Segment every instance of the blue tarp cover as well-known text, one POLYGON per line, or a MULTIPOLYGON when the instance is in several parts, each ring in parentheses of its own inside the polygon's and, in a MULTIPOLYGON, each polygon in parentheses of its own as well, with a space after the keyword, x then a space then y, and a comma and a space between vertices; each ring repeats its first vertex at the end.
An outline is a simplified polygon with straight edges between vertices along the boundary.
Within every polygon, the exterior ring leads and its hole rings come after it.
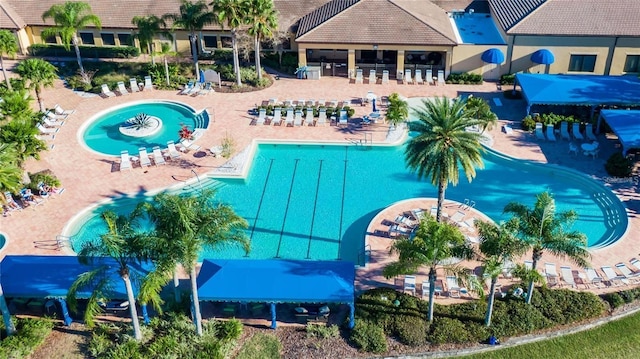
POLYGON ((199 296, 200 300, 242 302, 291 302, 314 303, 327 302, 350 303, 354 301, 354 290, 355 268, 353 262, 339 261, 306 261, 284 260, 213 260, 205 259, 197 279, 199 296))
POLYGON ((625 151, 634 148, 640 148, 640 110, 602 110, 600 114, 618 137, 618 138, 622 144, 625 151))
POLYGON ((520 74, 516 75, 516 82, 521 86, 523 95, 529 105, 537 104, 560 105, 619 105, 638 104, 640 100, 640 80, 635 76, 611 76, 589 75, 561 75, 539 74, 520 74))
MULTIPOLYGON (((125 287, 117 272, 117 264, 112 258, 98 258, 93 266, 86 266, 79 263, 76 256, 21 256, 7 255, 0 264, 0 280, 5 296, 10 297, 41 298, 58 298, 65 297, 71 285, 77 278, 81 274, 96 268, 100 265, 108 265, 115 268, 109 271, 113 292, 106 293, 109 299, 127 299, 125 287)), ((77 298, 88 298, 94 288, 87 288, 77 293, 77 298)), ((134 266, 132 270, 141 273, 149 272, 150 265, 141 266, 134 266)))

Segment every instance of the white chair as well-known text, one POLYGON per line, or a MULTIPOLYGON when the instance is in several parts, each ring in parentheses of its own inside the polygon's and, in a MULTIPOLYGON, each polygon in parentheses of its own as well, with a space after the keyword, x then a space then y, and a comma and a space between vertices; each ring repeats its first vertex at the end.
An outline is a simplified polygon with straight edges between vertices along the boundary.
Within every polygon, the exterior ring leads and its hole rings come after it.
POLYGON ((593 131, 593 125, 591 124, 587 124, 585 130, 585 135, 587 139, 592 141, 596 141, 597 139, 593 131))
POLYGON ((412 275, 405 275, 404 280, 404 286, 403 291, 408 291, 412 293, 414 296, 416 293, 416 277, 412 275))
POLYGON ((164 157, 161 151, 159 146, 154 146, 152 149, 152 153, 154 160, 154 164, 157 166, 166 164, 164 157))
POLYGON ((202 95, 206 95, 210 94, 213 90, 211 82, 206 82, 203 88, 199 90, 196 94, 198 96, 202 95))
POLYGON ((537 139, 541 140, 545 140, 545 138, 543 130, 543 124, 538 122, 537 122, 535 126, 535 134, 537 139))
POLYGON ((120 164, 120 171, 124 170, 125 169, 131 170, 132 166, 128 151, 124 150, 122 150, 120 155, 121 159, 120 164))
POLYGON ((445 85, 444 70, 438 70, 437 77, 437 81, 438 85, 445 85))
POLYGON ((348 125, 348 115, 346 110, 340 110, 339 115, 339 119, 338 123, 341 125, 348 125))
POLYGON ((266 109, 263 108, 259 110, 259 114, 256 120, 256 125, 262 125, 265 123, 266 117, 266 109))
POLYGON ((637 283, 640 279, 638 276, 640 273, 635 273, 630 270, 624 263, 618 263, 617 265, 616 263, 616 268, 622 273, 623 277, 630 281, 632 283, 637 283))
POLYGON ((285 126, 289 126, 289 125, 293 126, 294 116, 294 111, 292 108, 288 108, 287 111, 285 121, 285 126))
POLYGON ((137 79, 135 78, 130 78, 130 89, 131 93, 139 92, 140 88, 137 82, 137 79))
POLYGON ((194 81, 192 80, 190 80, 185 86, 182 91, 179 92, 180 95, 185 95, 189 94, 189 92, 193 89, 194 85, 194 81))
POLYGON ((54 113, 57 115, 62 115, 67 116, 74 113, 76 111, 74 110, 65 110, 58 104, 57 103, 54 107, 54 113))
POLYGON ((579 140, 584 140, 584 138, 580 131, 580 124, 576 122, 574 122, 572 126, 572 132, 574 139, 579 140))
POLYGON ((363 70, 361 69, 356 69, 356 72, 355 83, 359 83, 362 84, 363 82, 363 70))
POLYGON ((369 84, 376 84, 377 80, 376 73, 375 69, 370 69, 369 76, 369 84))
POLYGON ((546 126, 546 136, 548 141, 555 142, 556 140, 554 132, 555 130, 553 125, 550 124, 546 126))
POLYGON ((110 90, 107 84, 102 84, 101 87, 102 94, 107 97, 115 97, 116 95, 115 93, 110 90))
POLYGON ((614 286, 627 285, 629 284, 629 280, 623 277, 618 275, 613 269, 612 267, 608 266, 602 266, 601 269, 605 275, 606 279, 610 284, 614 286))
POLYGON ((313 126, 314 124, 314 117, 313 112, 314 114, 314 109, 310 107, 308 108, 307 108, 305 120, 305 125, 309 126, 313 126))
POLYGON ((450 220, 454 222, 459 224, 462 221, 466 214, 465 213, 461 211, 457 211, 456 213, 452 215, 450 220))
POLYGON ((202 86, 203 84, 199 82, 196 82, 193 86, 187 93, 187 95, 194 95, 196 96, 203 87, 202 86))
POLYGON ((319 111, 319 115, 316 125, 320 125, 325 126, 327 121, 326 110, 326 108, 320 108, 319 111))
POLYGON ((281 113, 282 109, 280 107, 276 107, 274 110, 274 115, 271 121, 271 124, 276 125, 280 125, 282 120, 282 116, 281 113))
POLYGON ((147 167, 151 165, 151 161, 147 152, 147 149, 143 147, 142 147, 140 148, 139 149, 139 158, 140 166, 143 167, 147 167))
POLYGON ((153 85, 151 76, 146 75, 144 79, 144 91, 151 90, 153 89, 153 85))
POLYGON ((389 71, 387 70, 383 70, 382 78, 381 83, 384 84, 388 84, 389 82, 389 71))
POLYGON ((278 100, 277 98, 270 98, 268 102, 269 105, 271 106, 275 106, 278 100))
POLYGON ((571 140, 571 138, 570 134, 568 130, 568 124, 566 121, 562 121, 560 131, 561 129, 561 135, 562 139, 571 140))
POLYGON ((422 74, 421 70, 417 69, 416 68, 415 75, 415 80, 416 84, 422 84, 424 83, 422 78, 422 74))
POLYGON ((42 120, 47 127, 58 127, 63 125, 64 123, 64 121, 60 121, 52 120, 45 116, 43 116, 42 120))
POLYGON ((599 276, 593 268, 585 268, 585 272, 588 284, 592 284, 598 288, 602 288, 604 286, 602 277, 599 276))
POLYGON ((196 144, 191 140, 186 139, 182 139, 181 141, 180 139, 180 151, 182 152, 186 152, 192 150, 197 151, 202 147, 196 144))
POLYGON ((124 84, 124 82, 120 81, 117 84, 117 89, 118 93, 122 96, 124 95, 128 95, 129 93, 126 88, 124 84))
POLYGON ((57 121, 66 119, 67 115, 58 115, 56 114, 52 111, 48 111, 46 112, 45 113, 45 117, 46 117, 54 121, 57 121))
POLYGON ((556 268, 556 264, 554 263, 547 263, 549 262, 545 263, 545 275, 547 279, 548 284, 552 285, 557 284, 558 280, 558 274, 556 268))
POLYGON ((40 134, 49 135, 57 133, 59 130, 59 128, 47 128, 42 125, 43 124, 39 124, 38 123, 37 128, 40 132, 40 134))
POLYGON ((461 289, 458 283, 458 281, 457 277, 453 276, 447 276, 446 278, 447 290, 450 297, 454 298, 460 298, 461 289))
POLYGON ((405 69, 405 71, 403 81, 404 84, 411 84, 413 83, 411 74, 411 70, 409 69, 405 69))
POLYGON ((179 152, 176 148, 174 141, 168 141, 167 144, 167 150, 166 152, 169 158, 174 159, 176 159, 180 157, 180 153, 179 152))
POLYGON ((294 127, 297 127, 302 125, 302 111, 300 110, 296 110, 295 113, 295 115, 293 123, 294 127))
POLYGON ((639 260, 635 258, 631 260, 630 259, 630 264, 634 266, 636 268, 635 272, 638 273, 640 273, 640 260, 639 260))
POLYGON ((428 298, 429 295, 430 285, 429 281, 423 281, 421 287, 422 300, 423 299, 428 298))
POLYGON ((425 79, 426 83, 430 85, 433 84, 433 74, 431 69, 427 69, 425 75, 425 79))

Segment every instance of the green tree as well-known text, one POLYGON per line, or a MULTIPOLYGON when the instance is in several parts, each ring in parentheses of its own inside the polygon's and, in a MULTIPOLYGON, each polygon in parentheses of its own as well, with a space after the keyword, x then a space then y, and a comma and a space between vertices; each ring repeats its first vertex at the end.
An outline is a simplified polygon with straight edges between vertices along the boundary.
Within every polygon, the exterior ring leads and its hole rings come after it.
POLYGON ((388 105, 387 109, 386 118, 392 125, 396 126, 396 125, 405 121, 408 119, 409 111, 409 106, 405 99, 400 98, 399 93, 392 93, 388 98, 388 105))
POLYGON ((0 115, 2 115, 3 121, 6 121, 17 118, 32 118, 34 114, 31 105, 32 98, 26 89, 18 89, 20 90, 7 91, 2 96, 3 101, 0 104, 0 115))
POLYGON ((213 13, 209 12, 208 6, 204 0, 200 0, 194 3, 187 0, 182 0, 178 14, 166 14, 162 16, 163 20, 170 20, 173 24, 172 29, 180 28, 189 32, 192 55, 195 67, 196 78, 200 77, 198 59, 198 36, 196 33, 202 30, 206 25, 213 24, 216 19, 213 13))
POLYGON ((255 65, 258 79, 262 79, 262 72, 260 60, 260 45, 263 40, 271 39, 278 27, 278 13, 273 4, 273 0, 248 0, 249 7, 248 16, 248 21, 249 27, 247 30, 249 34, 254 37, 255 57, 255 65))
POLYGON ((0 65, 2 69, 5 81, 8 89, 12 91, 12 88, 9 77, 7 76, 6 67, 4 63, 4 55, 13 56, 17 53, 18 47, 17 39, 15 35, 8 30, 0 30, 0 65))
POLYGON ((170 77, 169 66, 168 61, 168 57, 175 56, 178 54, 176 52, 172 50, 172 46, 170 44, 163 42, 162 44, 161 42, 161 47, 160 51, 156 52, 155 53, 155 54, 163 57, 165 74, 166 76, 166 80, 167 86, 171 86, 170 77))
POLYGON ((433 322, 433 316, 435 285, 437 278, 437 268, 442 267, 446 273, 451 273, 461 276, 466 274, 466 270, 454 264, 448 264, 447 260, 453 257, 461 259, 471 259, 474 255, 473 249, 467 244, 464 236, 458 228, 448 223, 439 223, 431 217, 427 217, 419 225, 412 239, 402 238, 397 240, 392 244, 390 254, 398 254, 398 260, 386 266, 383 270, 383 274, 387 279, 403 274, 414 274, 422 267, 426 267, 430 270, 428 274, 429 284, 429 303, 428 320, 433 322))
POLYGON ((482 254, 482 270, 483 278, 490 278, 490 285, 488 299, 488 305, 485 320, 485 325, 490 327, 492 316, 496 286, 499 275, 503 272, 504 266, 506 262, 510 262, 513 258, 521 256, 526 251, 527 247, 516 235, 516 225, 515 221, 510 221, 498 225, 494 223, 481 221, 476 221, 475 224, 478 230, 480 241, 479 249, 482 254))
MULTIPOLYGON (((573 210, 556 213, 555 201, 550 193, 542 192, 536 196, 536 202, 532 208, 517 202, 511 202, 505 206, 504 212, 512 215, 517 224, 519 237, 532 251, 532 269, 536 270, 537 264, 546 250, 556 256, 568 258, 581 267, 587 267, 590 255, 587 249, 587 238, 585 234, 578 231, 569 231, 570 227, 578 217, 577 213, 573 210)), ((534 280, 529 280, 527 303, 531 303, 534 284, 534 280)))
POLYGON ((22 171, 18 165, 17 153, 15 149, 15 145, 11 144, 3 143, 0 140, 0 189, 2 192, 7 191, 14 193, 18 191, 22 185, 21 181, 22 179, 22 171))
POLYGON ((482 157, 483 148, 480 143, 481 134, 474 132, 468 132, 465 128, 479 124, 479 120, 468 117, 464 111, 465 102, 458 98, 453 100, 444 97, 423 101, 424 108, 419 108, 415 110, 418 119, 409 123, 410 130, 417 132, 417 136, 411 139, 407 144, 405 151, 405 159, 409 168, 416 172, 419 178, 428 177, 431 183, 438 187, 437 221, 441 220, 442 207, 445 197, 445 191, 449 183, 455 186, 459 180, 460 166, 470 183, 476 174, 476 167, 484 168, 482 157))
POLYGON ((14 146, 15 151, 16 165, 21 166, 27 158, 32 157, 36 159, 40 158, 39 153, 46 150, 46 143, 43 141, 35 137, 39 132, 34 123, 35 119, 31 118, 14 118, 9 122, 2 126, 0 133, 0 143, 11 144, 14 146))
POLYGON ((150 55, 153 64, 155 64, 154 57, 154 52, 152 46, 153 40, 156 35, 161 35, 167 38, 171 36, 169 32, 165 30, 166 24, 164 20, 154 15, 150 15, 146 16, 134 16, 131 23, 136 26, 137 30, 134 32, 133 37, 139 40, 141 49, 150 55))
MULTIPOLYGON (((139 264, 149 259, 149 236, 139 231, 137 224, 137 216, 136 212, 129 216, 119 215, 112 211, 106 211, 101 214, 108 231, 95 240, 84 243, 78 254, 78 261, 83 264, 95 264, 96 268, 80 275, 74 282, 68 292, 67 299, 72 310, 77 309, 77 293, 86 288, 92 287, 92 294, 88 300, 83 320, 91 327, 95 324, 95 316, 101 312, 100 301, 108 299, 110 289, 114 285, 111 281, 110 271, 116 271, 118 275, 125 285, 134 332, 134 336, 137 341, 142 339, 136 305, 136 299, 133 292, 132 279, 136 282, 142 279, 134 277, 139 273, 131 269, 133 265, 139 264), (117 263, 116 267, 100 262, 103 257, 111 258, 117 263)), ((142 293, 139 295, 153 298, 159 308, 160 297, 142 293)), ((159 289, 155 288, 150 292, 158 293, 159 289)), ((144 291, 145 287, 141 286, 140 292, 144 291)))
POLYGON ((216 0, 210 4, 213 8, 213 13, 217 15, 217 20, 224 27, 225 25, 229 27, 231 32, 234 67, 234 72, 236 76, 236 85, 241 86, 242 84, 240 70, 238 45, 237 40, 239 27, 243 24, 247 22, 249 5, 248 7, 245 0, 216 0))
POLYGON ((53 87, 55 78, 57 80, 57 70, 55 66, 44 60, 37 58, 32 58, 21 61, 15 70, 26 83, 29 89, 35 90, 37 100, 39 105, 40 111, 44 113, 46 110, 41 95, 42 87, 53 87))
POLYGON ((469 117, 479 120, 480 124, 481 132, 485 132, 487 130, 492 130, 497 123, 498 118, 496 114, 492 112, 491 108, 488 102, 482 98, 478 97, 470 96, 466 101, 465 107, 465 111, 469 117))
POLYGON ((181 264, 187 273, 189 273, 194 312, 194 318, 197 334, 202 336, 202 328, 200 306, 198 297, 196 267, 199 254, 205 246, 214 248, 225 245, 241 245, 248 254, 251 247, 245 231, 248 225, 246 221, 235 213, 229 205, 214 202, 215 191, 206 190, 196 195, 186 196, 173 195, 162 193, 155 196, 153 201, 141 204, 140 209, 144 211, 155 225, 155 232, 154 237, 158 239, 155 260, 159 267, 168 270, 172 267, 177 300, 179 296, 177 292, 177 284, 176 265, 181 264))
POLYGON ((54 21, 55 26, 44 29, 41 34, 43 38, 59 35, 63 45, 68 52, 72 43, 76 53, 79 70, 82 81, 87 84, 91 84, 91 79, 88 73, 84 69, 79 48, 79 44, 78 31, 92 25, 99 29, 101 28, 101 20, 96 15, 92 14, 90 5, 85 2, 67 1, 63 4, 56 4, 42 14, 43 22, 50 18, 54 21))

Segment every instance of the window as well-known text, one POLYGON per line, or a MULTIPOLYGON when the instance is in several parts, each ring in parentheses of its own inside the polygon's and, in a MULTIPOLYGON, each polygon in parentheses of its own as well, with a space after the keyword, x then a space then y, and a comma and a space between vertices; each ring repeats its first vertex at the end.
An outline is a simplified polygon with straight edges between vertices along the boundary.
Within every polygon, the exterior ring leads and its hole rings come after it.
POLYGON ((571 55, 570 60, 569 67, 568 71, 577 72, 593 72, 595 68, 596 55, 571 55))
POLYGON ((640 72, 640 55, 627 55, 624 67, 624 72, 633 72, 635 73, 640 72))
POLYGON ((131 46, 133 45, 132 38, 131 34, 117 34, 120 45, 121 46, 131 46))
POLYGON ((232 48, 232 38, 228 36, 221 36, 221 40, 222 48, 232 48))
POLYGON ((94 45, 95 43, 93 33, 81 32, 80 31, 79 35, 81 39, 82 44, 87 45, 94 45))
POLYGON ((203 35, 204 47, 207 48, 217 48, 217 36, 205 35, 203 35))
POLYGON ((57 42, 56 36, 48 36, 50 37, 43 38, 44 43, 49 44, 56 44, 57 42))
POLYGON ((115 37, 114 34, 110 33, 101 33, 102 43, 103 41, 103 46, 114 46, 116 45, 115 41, 115 37))

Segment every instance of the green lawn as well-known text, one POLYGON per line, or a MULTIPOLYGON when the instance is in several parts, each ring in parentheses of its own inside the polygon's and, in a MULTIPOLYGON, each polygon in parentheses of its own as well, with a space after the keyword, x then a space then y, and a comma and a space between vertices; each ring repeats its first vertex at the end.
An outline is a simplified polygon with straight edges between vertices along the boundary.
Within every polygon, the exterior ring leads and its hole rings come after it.
POLYGON ((534 358, 538 359, 551 358, 609 359, 620 358, 640 358, 640 312, 633 315, 604 325, 594 329, 553 339, 475 355, 464 357, 472 359, 478 359, 489 358, 493 359, 506 358, 534 358))

